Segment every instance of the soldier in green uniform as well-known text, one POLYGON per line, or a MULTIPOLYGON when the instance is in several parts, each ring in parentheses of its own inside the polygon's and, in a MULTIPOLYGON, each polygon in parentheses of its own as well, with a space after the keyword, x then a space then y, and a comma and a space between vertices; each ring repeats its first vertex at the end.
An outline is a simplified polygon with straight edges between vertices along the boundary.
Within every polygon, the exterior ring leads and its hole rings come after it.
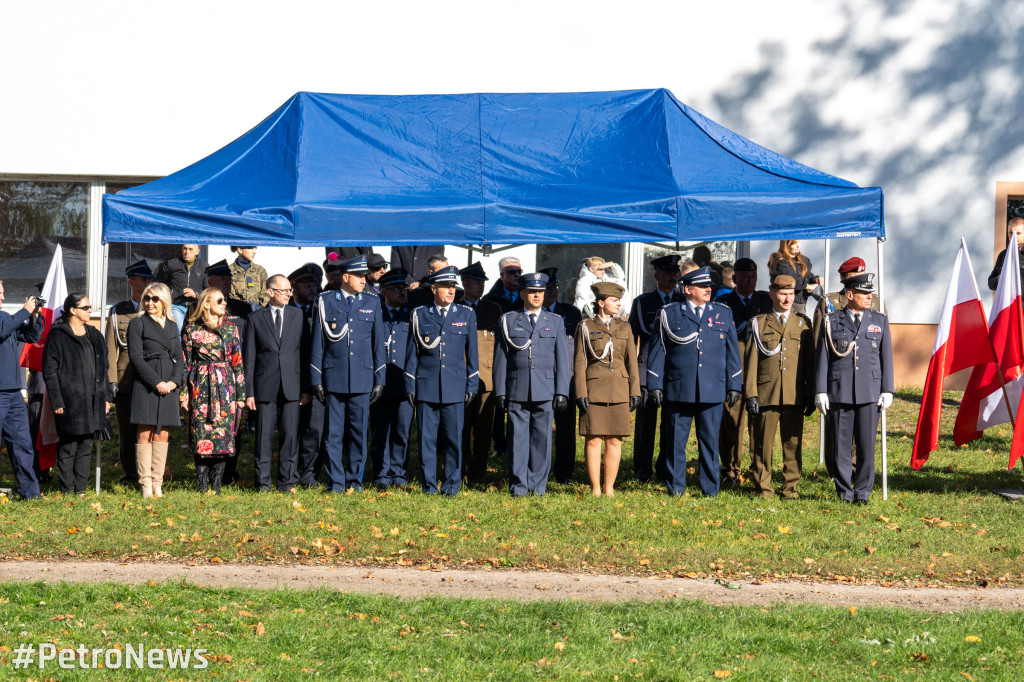
POLYGON ((144 259, 127 267, 125 271, 130 292, 130 298, 111 306, 105 330, 108 364, 108 381, 117 388, 113 391, 119 440, 119 457, 122 470, 121 484, 134 485, 139 482, 135 454, 137 426, 130 423, 132 388, 134 376, 127 349, 127 331, 130 321, 138 315, 142 294, 145 288, 154 281, 155 275, 144 259))
POLYGON ((257 246, 231 246, 231 251, 238 254, 236 258, 229 266, 231 274, 231 283, 229 297, 249 303, 253 303, 259 306, 266 306, 269 301, 267 290, 268 273, 264 268, 254 262, 257 246))
POLYGON ((792 311, 795 294, 795 279, 788 275, 778 275, 772 280, 770 294, 774 310, 752 317, 750 324, 750 333, 744 356, 744 393, 747 397, 746 408, 753 427, 753 449, 752 476, 755 493, 765 497, 775 496, 771 482, 772 454, 776 431, 780 431, 783 453, 783 498, 797 499, 797 485, 801 477, 801 453, 804 417, 815 409, 810 384, 813 377, 814 346, 811 322, 805 315, 792 311))

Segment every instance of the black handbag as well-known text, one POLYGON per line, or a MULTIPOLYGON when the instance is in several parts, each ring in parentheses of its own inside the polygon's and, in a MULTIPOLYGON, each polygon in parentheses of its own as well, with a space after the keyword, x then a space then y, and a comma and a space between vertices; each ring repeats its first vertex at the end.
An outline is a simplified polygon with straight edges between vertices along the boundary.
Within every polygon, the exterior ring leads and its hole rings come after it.
POLYGON ((114 433, 112 426, 109 419, 105 419, 104 424, 101 429, 96 432, 94 437, 102 442, 107 442, 113 439, 114 433))

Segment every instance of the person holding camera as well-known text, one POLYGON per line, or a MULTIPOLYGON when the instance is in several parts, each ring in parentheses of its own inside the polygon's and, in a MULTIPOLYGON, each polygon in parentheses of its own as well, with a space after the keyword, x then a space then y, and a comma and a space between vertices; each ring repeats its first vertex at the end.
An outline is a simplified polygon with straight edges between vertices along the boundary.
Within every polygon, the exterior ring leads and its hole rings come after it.
MULTIPOLYGON (((37 312, 40 300, 32 295, 25 300, 24 307, 13 315, 0 310, 0 428, 8 440, 12 466, 18 486, 18 493, 27 500, 40 496, 39 483, 33 469, 32 435, 29 428, 27 406, 22 395, 18 375, 20 371, 17 346, 19 342, 34 343, 40 338, 42 330, 41 318, 37 312)), ((0 305, 4 300, 4 283, 0 280, 0 305)))

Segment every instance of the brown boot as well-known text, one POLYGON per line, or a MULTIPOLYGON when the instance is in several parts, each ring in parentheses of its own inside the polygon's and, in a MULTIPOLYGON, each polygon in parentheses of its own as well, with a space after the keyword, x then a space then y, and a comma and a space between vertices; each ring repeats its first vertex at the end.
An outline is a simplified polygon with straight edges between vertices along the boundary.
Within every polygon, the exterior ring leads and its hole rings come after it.
POLYGON ((152 497, 152 470, 153 444, 148 443, 135 445, 137 471, 143 498, 148 498, 152 497))
POLYGON ((162 497, 162 485, 169 444, 166 442, 154 442, 152 445, 152 488, 154 497, 162 497))

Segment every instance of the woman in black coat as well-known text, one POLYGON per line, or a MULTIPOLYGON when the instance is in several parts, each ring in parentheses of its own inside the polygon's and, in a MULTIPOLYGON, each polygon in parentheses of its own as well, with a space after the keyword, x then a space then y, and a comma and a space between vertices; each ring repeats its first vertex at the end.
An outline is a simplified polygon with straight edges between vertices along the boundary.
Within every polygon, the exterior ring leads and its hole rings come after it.
POLYGON ((136 447, 137 468, 143 497, 162 497, 162 485, 168 450, 168 427, 180 425, 178 398, 179 388, 183 381, 183 356, 179 331, 171 315, 170 289, 162 283, 153 283, 144 290, 141 301, 144 312, 130 321, 127 332, 128 352, 135 375, 132 392, 131 423, 139 426, 136 447))
POLYGON ((801 240, 781 240, 779 250, 771 254, 768 264, 769 268, 769 282, 779 275, 787 275, 793 277, 795 282, 795 299, 792 310, 799 313, 804 314, 809 296, 820 298, 820 292, 818 288, 822 283, 821 278, 813 273, 811 261, 801 253, 801 240))
POLYGON ((112 398, 109 390, 106 346, 103 335, 88 323, 91 316, 91 307, 88 297, 80 293, 73 293, 65 299, 61 318, 52 326, 45 343, 43 355, 43 375, 54 416, 59 439, 57 451, 58 479, 61 492, 66 493, 74 491, 84 494, 89 472, 94 434, 104 427, 112 398))

